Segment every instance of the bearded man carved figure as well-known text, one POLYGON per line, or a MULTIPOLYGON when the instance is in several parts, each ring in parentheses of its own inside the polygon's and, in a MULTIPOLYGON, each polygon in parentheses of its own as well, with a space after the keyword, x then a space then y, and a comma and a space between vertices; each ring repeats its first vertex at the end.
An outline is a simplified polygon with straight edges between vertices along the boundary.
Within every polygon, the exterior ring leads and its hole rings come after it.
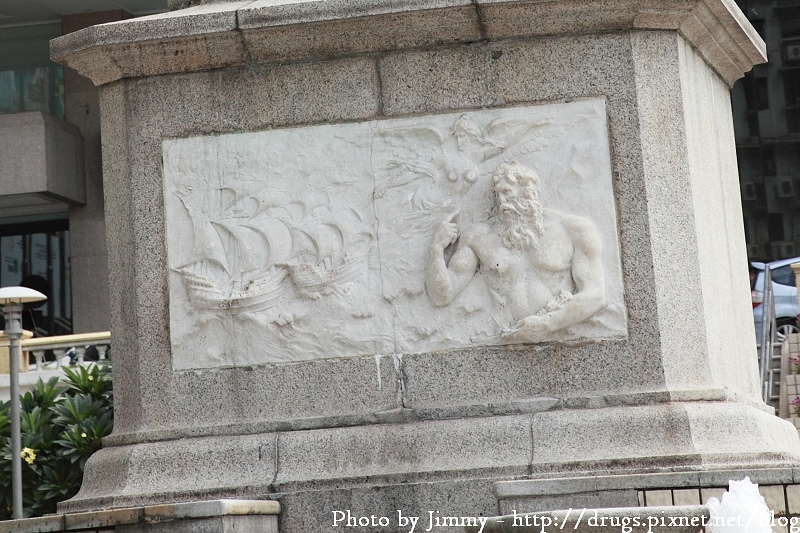
POLYGON ((453 213, 439 224, 430 247, 426 283, 427 296, 434 306, 446 306, 456 299, 478 272, 484 277, 495 307, 503 310, 512 317, 512 322, 500 333, 505 343, 532 343, 551 340, 553 333, 587 319, 606 306, 605 279, 600 238, 593 223, 585 218, 545 208, 538 201, 539 178, 534 170, 514 162, 499 165, 492 176, 496 213, 488 223, 475 224, 461 235, 453 213), (456 245, 449 261, 445 261, 445 249, 452 244, 456 245))

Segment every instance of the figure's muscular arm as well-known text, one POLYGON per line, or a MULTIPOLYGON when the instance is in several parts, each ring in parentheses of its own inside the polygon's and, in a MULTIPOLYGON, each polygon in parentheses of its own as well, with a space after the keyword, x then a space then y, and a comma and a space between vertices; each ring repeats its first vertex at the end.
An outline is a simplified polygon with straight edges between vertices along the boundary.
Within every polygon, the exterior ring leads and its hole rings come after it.
POLYGON ((602 263, 602 245, 594 225, 587 219, 572 216, 564 220, 564 227, 571 240, 574 252, 572 257, 571 272, 576 289, 573 295, 554 309, 539 315, 534 315, 521 320, 515 327, 505 331, 504 336, 509 342, 537 342, 551 333, 583 321, 587 319, 606 306, 605 275, 602 263))
POLYGON ((457 249, 447 264, 444 259, 444 249, 458 239, 458 229, 453 220, 457 213, 454 213, 445 218, 437 229, 430 247, 426 283, 428 297, 432 304, 438 307, 448 305, 462 292, 477 271, 479 261, 477 256, 471 247, 463 246, 457 249))
POLYGON ((552 324, 552 330, 556 330, 584 321, 606 306, 605 274, 602 262, 602 247, 600 238, 594 225, 587 219, 580 217, 570 217, 564 224, 572 240, 574 251, 572 266, 572 276, 576 287, 576 291, 572 298, 560 309, 549 314, 552 324))

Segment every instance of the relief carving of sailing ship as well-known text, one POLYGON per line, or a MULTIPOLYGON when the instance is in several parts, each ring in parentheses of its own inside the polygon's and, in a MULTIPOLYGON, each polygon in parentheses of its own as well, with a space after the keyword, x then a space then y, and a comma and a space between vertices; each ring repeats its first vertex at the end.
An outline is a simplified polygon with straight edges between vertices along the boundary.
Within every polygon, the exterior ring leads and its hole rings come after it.
POLYGON ((336 285, 353 280, 366 271, 370 238, 369 234, 362 234, 358 239, 348 239, 337 224, 323 223, 310 228, 301 229, 297 228, 293 230, 294 242, 298 251, 288 265, 291 279, 300 294, 313 299, 329 294, 336 285), (302 242, 305 246, 297 247, 302 242))
POLYGON ((246 194, 227 187, 212 190, 207 197, 195 198, 191 188, 174 190, 192 220, 194 243, 191 254, 175 270, 180 273, 188 295, 193 305, 202 309, 219 309, 233 312, 265 310, 276 305, 291 287, 285 280, 290 279, 299 295, 314 299, 330 294, 337 285, 355 279, 366 270, 371 236, 357 212, 350 208, 338 212, 325 205, 308 205, 293 201, 293 210, 270 201, 265 207, 263 194, 246 194))

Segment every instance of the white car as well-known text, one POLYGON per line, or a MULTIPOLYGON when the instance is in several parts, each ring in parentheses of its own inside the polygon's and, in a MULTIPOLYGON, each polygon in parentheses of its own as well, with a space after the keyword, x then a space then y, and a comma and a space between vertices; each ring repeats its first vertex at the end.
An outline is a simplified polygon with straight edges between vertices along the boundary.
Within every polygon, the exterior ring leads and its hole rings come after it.
MULTIPOLYGON (((786 335, 798 332, 797 320, 800 313, 800 306, 798 302, 798 292, 794 273, 791 268, 791 264, 800 262, 800 256, 768 263, 771 269, 776 326, 776 342, 782 342, 786 335)), ((765 264, 760 262, 750 262, 750 271, 751 290, 756 336, 757 342, 761 342, 762 331, 765 264)))

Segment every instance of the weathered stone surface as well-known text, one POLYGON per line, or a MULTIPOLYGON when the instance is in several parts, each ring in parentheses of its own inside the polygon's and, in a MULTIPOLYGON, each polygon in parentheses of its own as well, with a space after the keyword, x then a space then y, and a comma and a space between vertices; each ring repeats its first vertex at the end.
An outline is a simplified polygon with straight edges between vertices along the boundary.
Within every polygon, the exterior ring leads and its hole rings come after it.
POLYGON ((68 530, 93 529, 113 527, 124 525, 139 523, 143 518, 144 513, 142 508, 122 508, 118 509, 91 512, 68 514, 64 516, 64 527, 68 530))
POLYGON ((237 516, 216 516, 205 518, 184 519, 175 521, 153 522, 147 522, 136 525, 126 526, 121 526, 115 529, 115 533, 279 533, 277 516, 237 516))
POLYGON ((235 1, 216 4, 183 1, 173 5, 183 10, 93 27, 53 41, 52 56, 82 71, 98 85, 124 77, 215 68, 246 63, 250 59, 275 61, 327 57, 351 53, 371 53, 403 48, 521 37, 585 34, 615 30, 678 30, 730 86, 754 64, 765 60, 765 45, 731 0, 659 1, 631 2, 627 0, 581 2, 537 3, 502 0, 423 0, 399 3, 382 0, 280 1, 266 0, 250 2, 235 1))
POLYGON ((220 516, 265 515, 277 515, 280 511, 280 504, 275 501, 235 500, 210 500, 212 501, 189 502, 152 506, 148 506, 143 509, 145 520, 155 522, 159 521, 174 520, 220 516))
POLYGON ((778 485, 762 486, 759 487, 759 492, 764 498, 769 509, 775 512, 776 515, 781 515, 786 514, 787 508, 784 485, 778 485))
POLYGON ((91 531, 97 533, 160 531, 171 532, 246 533, 278 533, 277 516, 280 511, 280 505, 277 501, 259 500, 211 500, 139 507, 97 510, 93 512, 60 514, 36 518, 0 522, 0 533, 42 533, 76 531, 91 531))
MULTIPOLYGON (((759 398, 745 267, 727 86, 763 56, 763 45, 727 0, 572 2, 357 1, 204 4, 126 25, 105 26, 54 42, 55 56, 86 71, 102 88, 109 239, 118 408, 115 433, 88 465, 84 490, 63 508, 73 510, 221 497, 279 498, 286 533, 315 529, 314 524, 349 502, 389 509, 410 494, 414 511, 424 515, 428 500, 464 512, 463 502, 491 514, 491 483, 502 479, 682 469, 698 476, 754 465, 783 467, 800 461, 800 441, 793 427, 772 417, 759 398), (466 342, 400 350, 376 359, 377 350, 355 354, 320 341, 313 354, 336 353, 331 359, 284 363, 241 349, 228 358, 201 353, 206 368, 173 364, 190 351, 171 342, 182 323, 170 305, 171 250, 177 245, 168 230, 173 159, 162 151, 200 137, 211 145, 246 138, 270 139, 324 130, 347 132, 364 124, 429 124, 444 137, 442 121, 467 113, 483 136, 490 121, 518 109, 571 109, 584 102, 604 102, 609 147, 610 219, 615 221, 628 337, 578 346, 466 342), (456 502, 461 487, 470 494, 456 502)), ((272 173, 290 174, 317 155, 297 150, 297 162, 277 158, 272 173)), ((648 488, 614 486, 598 490, 636 500, 646 499, 648 488)), ((385 207, 387 214, 415 198, 406 193, 385 207)), ((469 284, 486 277, 467 260, 469 284)), ((437 222, 445 238, 451 232, 453 221, 437 222)), ((552 191, 568 199, 571 190, 563 185, 552 191)), ((334 322, 322 336, 347 329, 334 322)), ((566 167, 558 185, 569 184, 566 167)))
POLYGON ((687 506, 705 505, 711 496, 720 499, 731 481, 740 481, 746 478, 759 485, 758 489, 769 509, 777 515, 786 515, 787 509, 784 491, 791 493, 794 489, 793 482, 784 477, 782 484, 773 484, 777 473, 786 469, 762 468, 754 466, 743 470, 734 471, 714 470, 715 476, 705 476, 703 472, 690 471, 642 474, 615 474, 579 477, 557 477, 495 482, 494 491, 498 499, 501 514, 540 512, 555 509, 580 509, 586 504, 593 508, 687 506))
POLYGON ((676 489, 672 491, 672 498, 675 502, 675 505, 700 505, 700 489, 676 489))
MULTIPOLYGON (((202 501, 212 497, 231 498, 238 494, 241 486, 250 486, 260 497, 268 492, 268 486, 276 474, 275 435, 254 435, 226 438, 185 439, 178 441, 159 442, 133 446, 107 448, 93 455, 87 463, 84 475, 85 480, 78 497, 92 504, 79 506, 68 502, 62 505, 62 512, 72 512, 88 509, 143 506, 148 504, 173 502, 177 493, 183 501, 202 501)), ((161 515, 180 512, 186 518, 197 509, 190 506, 181 508, 162 508, 157 510, 161 515)), ((217 510, 228 512, 228 507, 222 506, 217 510)))
MULTIPOLYGON (((412 528, 410 519, 416 519, 415 532, 423 531, 429 527, 432 516, 485 517, 497 515, 497 503, 491 493, 491 487, 482 480, 472 479, 429 482, 411 482, 355 486, 344 488, 333 488, 325 491, 313 490, 277 494, 283 509, 292 508, 294 512, 281 514, 281 530, 326 532, 334 533, 346 527, 346 510, 350 510, 350 517, 386 517, 385 526, 378 524, 365 528, 374 533, 395 533, 399 531, 410 532, 412 528), (340 519, 344 516, 345 520, 339 520, 337 527, 333 526, 334 518, 340 519)), ((431 530, 440 533, 457 530, 461 528, 435 527, 431 530)))
MULTIPOLYGON (((735 457, 740 465, 779 464, 792 454, 791 435, 775 435, 744 445, 734 442, 726 454, 692 441, 690 427, 709 422, 685 406, 657 406, 570 410, 553 410, 536 414, 429 421, 402 421, 338 428, 283 431, 268 434, 191 439, 105 448, 93 456, 87 464, 85 483, 77 499, 62 504, 62 510, 75 511, 86 508, 130 506, 156 502, 231 497, 241 493, 263 498, 274 492, 287 497, 298 493, 389 486, 399 483, 433 483, 483 479, 482 483, 533 475, 540 478, 572 472, 578 479, 540 479, 499 483, 494 487, 502 510, 541 510, 561 502, 575 507, 636 505, 638 490, 719 486, 749 474, 758 482, 769 483, 781 469, 722 471, 719 462, 735 457), (644 469, 667 472, 672 468, 694 468, 702 471, 641 475, 618 475, 621 464, 629 471, 644 469), (720 470, 720 480, 707 476, 706 471, 720 470), (782 449, 772 437, 783 438, 782 449)), ((749 417, 769 429, 772 416, 758 411, 749 417)), ((284 506, 284 514, 291 517, 297 510, 284 506)), ((426 512, 425 507, 405 508, 410 512, 426 512)))
POLYGON ((0 521, 0 532, 5 533, 43 533, 60 532, 64 530, 64 515, 42 517, 16 520, 0 521))

